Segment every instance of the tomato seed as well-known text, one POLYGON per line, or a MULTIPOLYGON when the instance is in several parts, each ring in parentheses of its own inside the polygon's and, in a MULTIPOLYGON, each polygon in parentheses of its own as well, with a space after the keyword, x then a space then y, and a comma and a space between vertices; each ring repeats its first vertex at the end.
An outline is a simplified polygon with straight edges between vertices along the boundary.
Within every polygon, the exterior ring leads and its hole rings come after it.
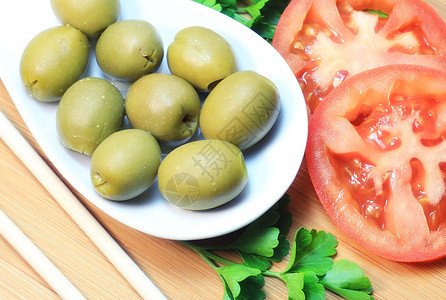
POLYGON ((314 26, 306 24, 306 25, 303 26, 303 32, 305 36, 310 37, 316 37, 316 36, 318 33, 318 29, 314 26))

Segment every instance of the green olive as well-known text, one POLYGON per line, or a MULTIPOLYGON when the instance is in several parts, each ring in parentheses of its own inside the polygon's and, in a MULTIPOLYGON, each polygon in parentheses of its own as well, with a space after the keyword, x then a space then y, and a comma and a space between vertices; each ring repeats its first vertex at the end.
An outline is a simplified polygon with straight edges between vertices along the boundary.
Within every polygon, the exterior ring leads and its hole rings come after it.
POLYGON ((171 73, 179 76, 190 82, 193 86, 199 90, 210 90, 221 80, 237 70, 237 65, 235 55, 229 43, 221 36, 212 30, 203 27, 196 26, 183 29, 177 33, 174 40, 169 46, 167 52, 167 61, 171 73))
POLYGON ((220 139, 231 143, 243 150, 249 148, 263 138, 272 127, 277 119, 279 113, 280 107, 278 90, 273 82, 253 71, 240 71, 229 76, 219 83, 209 94, 205 100, 202 109, 199 121, 203 136, 207 139, 220 139))
POLYGON ((154 73, 143 77, 135 82, 130 88, 126 97, 126 113, 131 125, 135 128, 143 129, 149 131, 159 142, 166 143, 182 143, 189 139, 195 132, 198 126, 198 122, 201 105, 200 99, 195 89, 185 80, 177 76, 170 74, 162 74, 154 73))
POLYGON ((158 31, 153 25, 148 22, 141 20, 124 20, 110 25, 101 35, 98 40, 96 47, 96 58, 99 66, 103 72, 114 78, 131 81, 134 81, 145 75, 156 71, 161 64, 164 54, 163 43, 158 31))
POLYGON ((152 184, 156 176, 161 160, 161 151, 159 145, 154 137, 146 131, 138 129, 125 129, 112 134, 101 143, 91 157, 91 165, 90 174, 92 183, 97 192, 106 199, 119 201, 128 200, 137 197, 149 188, 152 184))
POLYGON ((55 14, 62 23, 70 25, 80 30, 90 38, 97 38, 105 28, 117 20, 120 10, 120 5, 119 0, 51 0, 52 7, 55 14))
POLYGON ((121 128, 124 117, 124 101, 120 91, 113 85, 107 81, 99 78, 87 77, 73 84, 64 94, 57 108, 56 121, 56 126, 59 139, 64 146, 71 149, 87 155, 91 155, 100 143, 107 137, 121 128))
POLYGON ((241 193, 245 186, 248 178, 247 170, 242 152, 235 146, 224 141, 216 140, 199 140, 182 145, 171 152, 165 157, 160 166, 158 174, 158 181, 159 189, 164 198, 173 204, 182 208, 190 210, 204 210, 213 208, 224 204, 232 200, 241 193))
POLYGON ((80 31, 70 26, 58 26, 46 30, 40 33, 33 38, 26 47, 21 57, 20 70, 21 79, 24 85, 31 96, 40 101, 47 102, 55 101, 59 100, 65 91, 84 74, 88 62, 89 44, 88 38, 80 31))

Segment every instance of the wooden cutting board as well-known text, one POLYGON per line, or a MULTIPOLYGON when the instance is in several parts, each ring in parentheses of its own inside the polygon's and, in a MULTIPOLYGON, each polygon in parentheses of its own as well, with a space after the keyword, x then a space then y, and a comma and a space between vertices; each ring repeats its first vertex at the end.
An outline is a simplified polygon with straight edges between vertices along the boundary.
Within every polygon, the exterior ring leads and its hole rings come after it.
MULTIPOLYGON (((73 283, 81 290, 88 299, 139 299, 138 295, 70 218, 0 139, 0 206, 73 283)), ((295 230, 301 226, 334 233, 339 242, 337 259, 346 258, 359 264, 371 281, 374 289, 373 296, 377 299, 446 299, 446 257, 435 262, 410 264, 393 262, 380 258, 358 246, 336 227, 323 209, 314 191, 304 162, 288 192, 291 197, 291 202, 288 208, 293 216, 293 223, 289 238, 291 240, 295 230)), ((223 287, 217 275, 200 257, 177 242, 158 238, 144 234, 115 221, 79 195, 77 196, 169 299, 222 299, 223 287)), ((58 299, 57 295, 48 285, 20 256, 4 239, 0 236, 0 299, 58 299)), ((44 155, 22 120, 1 80, 0 82, 0 108, 43 157, 44 155)), ((267 299, 287 299, 286 289, 280 281, 267 278, 264 290, 267 294, 267 299)), ((428 0, 442 16, 446 16, 446 0, 428 0)), ((280 270, 287 263, 287 259, 273 266, 272 270, 280 270)), ((327 299, 336 299, 339 297, 329 293, 327 299)))

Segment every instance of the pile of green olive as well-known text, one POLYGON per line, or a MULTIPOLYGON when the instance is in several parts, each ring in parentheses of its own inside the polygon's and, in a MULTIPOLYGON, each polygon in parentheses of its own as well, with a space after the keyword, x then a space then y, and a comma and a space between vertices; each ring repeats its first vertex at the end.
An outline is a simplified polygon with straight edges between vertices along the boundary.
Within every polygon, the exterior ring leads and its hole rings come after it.
POLYGON ((278 91, 274 83, 254 71, 238 69, 236 56, 230 44, 216 32, 204 27, 196 26, 180 29, 164 55, 164 47, 161 35, 152 24, 144 20, 118 20, 120 5, 119 0, 51 0, 53 10, 63 24, 41 32, 30 41, 23 53, 20 66, 21 81, 32 97, 43 102, 57 102, 56 128, 59 141, 64 147, 91 156, 90 178, 95 189, 103 198, 119 201, 131 199, 143 193, 157 180, 159 189, 164 198, 175 205, 190 210, 201 210, 213 208, 231 201, 243 191, 248 179, 247 169, 242 151, 253 146, 269 132, 278 117, 280 105, 278 91), (95 44, 96 61, 106 78, 84 77, 88 61, 88 54, 93 40, 97 40, 95 44), (112 84, 113 80, 128 81, 130 86, 125 96, 112 84), (163 59, 167 60, 169 74, 157 73, 163 59), (189 141, 196 134, 199 127, 204 139, 189 141), (174 148, 163 157, 162 150, 164 146, 174 148), (132 127, 123 129, 126 117, 132 127))

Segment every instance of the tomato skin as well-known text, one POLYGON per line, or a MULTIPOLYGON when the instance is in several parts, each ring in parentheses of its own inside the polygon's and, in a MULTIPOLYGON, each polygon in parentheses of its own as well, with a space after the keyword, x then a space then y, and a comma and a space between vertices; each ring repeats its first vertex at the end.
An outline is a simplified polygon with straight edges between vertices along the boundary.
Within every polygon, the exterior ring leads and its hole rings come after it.
POLYGON ((292 0, 283 13, 278 23, 272 43, 273 47, 283 56, 295 74, 301 84, 308 107, 311 115, 331 89, 347 78, 361 72, 375 67, 392 64, 418 64, 442 70, 446 69, 446 24, 434 9, 421 0, 307 0, 292 0), (373 30, 367 30, 367 26, 375 26, 372 20, 365 21, 366 17, 352 18, 351 11, 360 12, 366 9, 380 10, 390 16, 386 18, 380 18, 373 30), (361 22, 368 25, 361 27, 361 22), (342 76, 338 76, 339 71, 342 76))
POLYGON ((380 256, 391 260, 409 262, 428 261, 446 256, 446 194, 444 188, 439 195, 436 187, 446 183, 446 174, 441 168, 446 160, 446 142, 444 138, 446 130, 446 73, 426 67, 411 65, 392 65, 372 69, 351 77, 330 92, 310 120, 306 155, 309 174, 317 194, 323 206, 336 225, 361 246, 380 256), (370 138, 380 131, 394 133, 401 143, 394 147, 389 143, 385 151, 370 138), (437 126, 426 126, 420 131, 413 120, 422 115, 426 121, 430 116, 437 126), (425 139, 441 135, 441 142, 423 145, 419 142, 425 139), (376 178, 382 178, 382 190, 379 194, 373 183, 376 178), (423 205, 425 198, 417 196, 428 194, 431 205, 423 205), (364 107, 370 108, 369 115, 362 117, 364 107), (441 178, 431 178, 429 174, 440 174, 441 178), (382 177, 374 177, 372 168, 382 177), (378 196, 374 199, 370 198, 370 191, 378 196), (423 193, 419 193, 413 187, 420 187, 423 193), (428 222, 431 217, 437 222, 428 222), (414 159, 422 162, 418 164, 414 163, 414 159), (355 176, 344 176, 346 172, 355 176), (376 210, 380 216, 375 218, 376 210), (426 172, 419 172, 424 167, 426 172), (344 178, 354 179, 349 181, 344 178))

